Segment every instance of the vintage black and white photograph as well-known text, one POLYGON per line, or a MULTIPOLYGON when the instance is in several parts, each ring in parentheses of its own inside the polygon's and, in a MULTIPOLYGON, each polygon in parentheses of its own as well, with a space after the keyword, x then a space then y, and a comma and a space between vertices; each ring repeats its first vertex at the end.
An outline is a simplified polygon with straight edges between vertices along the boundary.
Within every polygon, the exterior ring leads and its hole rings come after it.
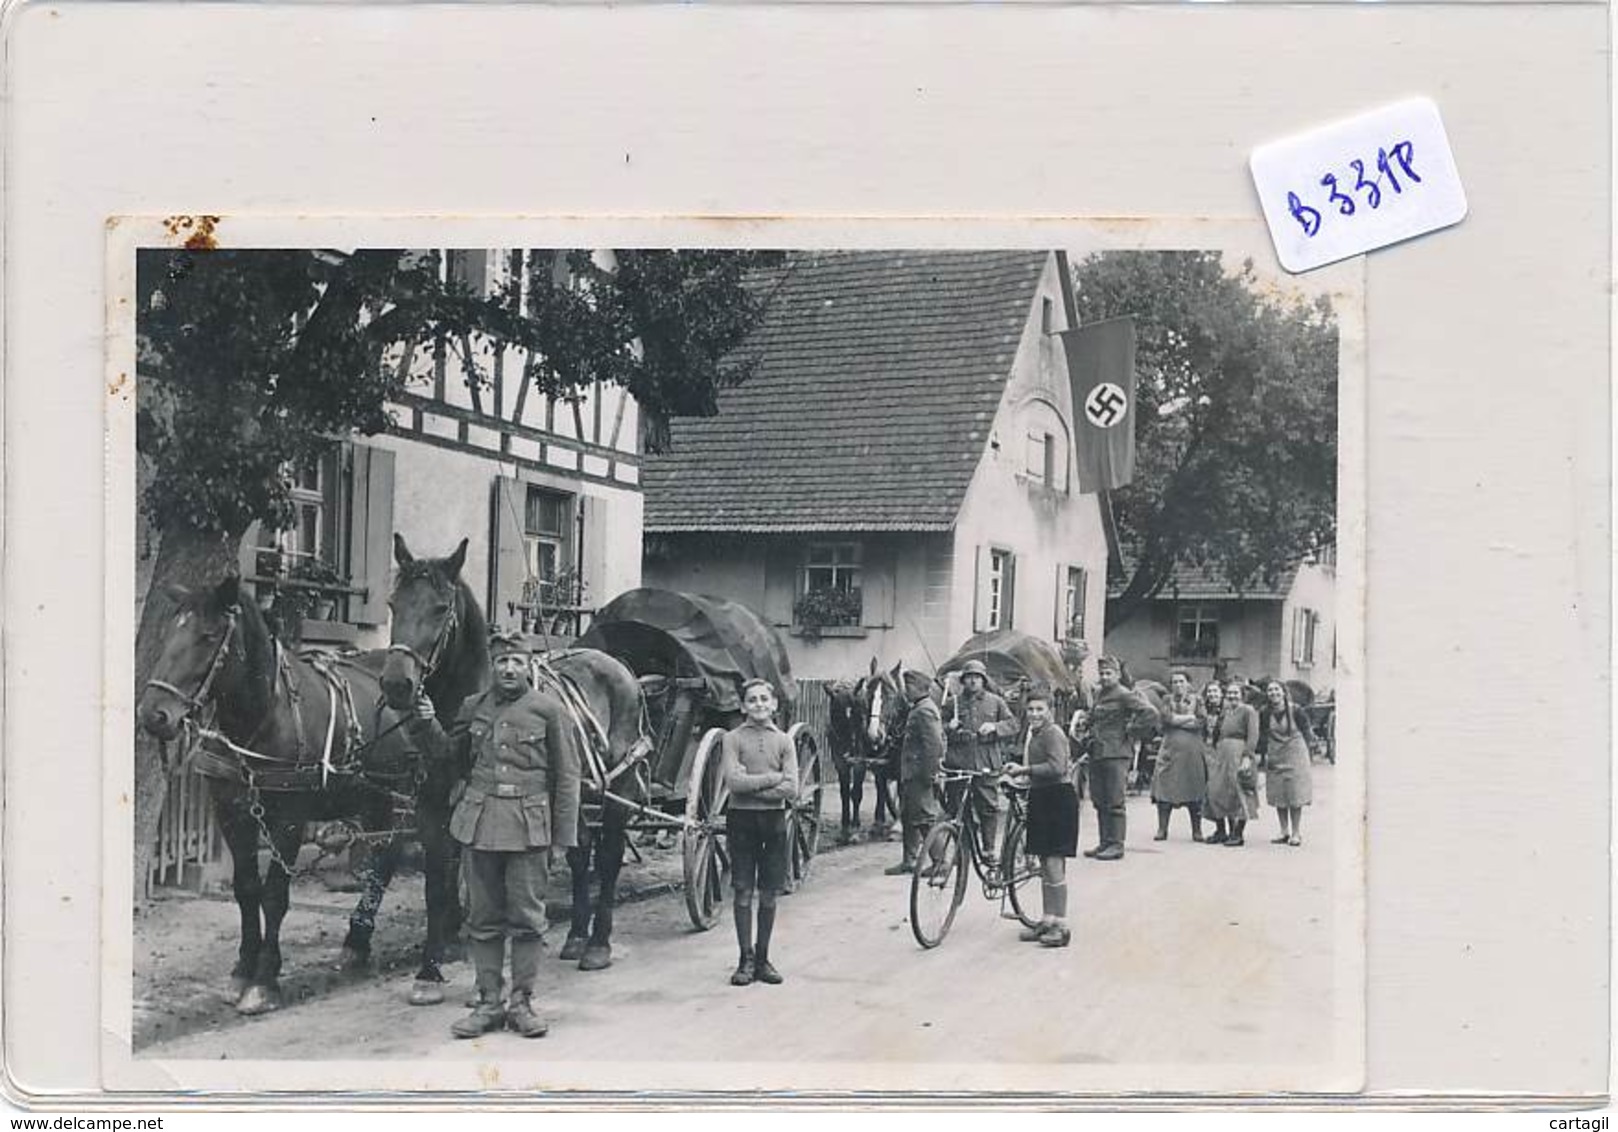
POLYGON ((106 1024, 134 1060, 213 1087, 328 1086, 834 1088, 1355 1090, 1363 1079, 1363 760, 1359 708, 1363 295, 1357 267, 1281 276, 1255 230, 1189 225, 1149 238, 1066 227, 1000 248, 941 236, 857 242, 581 239, 559 248, 528 238, 345 243, 328 235, 227 247, 199 215, 114 235, 130 309, 110 443, 130 462, 108 522, 129 536, 130 762, 106 880, 129 945, 110 951, 106 1024))

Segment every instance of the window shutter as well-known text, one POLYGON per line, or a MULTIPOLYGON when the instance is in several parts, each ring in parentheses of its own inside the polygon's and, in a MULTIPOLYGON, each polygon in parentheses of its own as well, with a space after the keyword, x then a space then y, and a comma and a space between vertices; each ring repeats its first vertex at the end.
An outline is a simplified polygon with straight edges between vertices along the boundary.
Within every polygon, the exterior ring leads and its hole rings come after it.
POLYGON ((395 456, 392 451, 355 444, 352 449, 353 461, 350 507, 350 584, 366 591, 350 601, 350 619, 357 624, 382 625, 388 621, 389 574, 391 561, 395 456))
POLYGON ((1007 553, 1005 563, 1005 575, 1003 580, 1001 628, 1009 630, 1015 628, 1016 561, 1016 554, 1007 553))
POLYGON ((1056 566, 1056 582, 1053 620, 1054 624, 1052 640, 1059 643, 1067 638, 1067 582, 1069 567, 1066 563, 1058 562, 1056 566))
POLYGON ((1076 588, 1075 607, 1074 615, 1079 627, 1079 635, 1081 639, 1088 639, 1087 603, 1088 599, 1088 571, 1083 568, 1078 568, 1078 584, 1076 588))
POLYGON ((975 593, 972 624, 974 633, 983 632, 987 627, 992 598, 991 585, 992 551, 987 545, 980 545, 976 551, 975 593))
POLYGON ((601 608, 614 596, 605 592, 608 520, 610 500, 584 494, 580 499, 583 527, 580 552, 579 573, 585 585, 584 606, 593 609, 601 608))
POLYGON ((527 577, 527 558, 523 535, 523 517, 526 506, 526 485, 516 478, 496 476, 492 486, 490 581, 488 614, 492 626, 515 629, 521 626, 521 615, 512 607, 522 600, 524 583, 527 577))
POLYGON ((762 615, 767 622, 777 625, 788 625, 794 622, 793 608, 798 596, 799 556, 803 549, 802 545, 788 540, 773 540, 767 544, 764 553, 764 591, 762 615))

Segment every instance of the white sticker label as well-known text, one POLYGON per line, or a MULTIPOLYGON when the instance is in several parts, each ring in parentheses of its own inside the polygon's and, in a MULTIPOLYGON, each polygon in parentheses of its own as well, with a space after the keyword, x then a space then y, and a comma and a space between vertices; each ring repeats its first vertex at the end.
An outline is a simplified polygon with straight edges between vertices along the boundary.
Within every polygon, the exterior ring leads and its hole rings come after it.
POLYGON ((1260 147, 1253 152, 1250 165, 1261 203, 1281 263, 1289 272, 1298 273, 1456 224, 1467 214, 1466 199, 1437 106, 1420 97, 1260 147))

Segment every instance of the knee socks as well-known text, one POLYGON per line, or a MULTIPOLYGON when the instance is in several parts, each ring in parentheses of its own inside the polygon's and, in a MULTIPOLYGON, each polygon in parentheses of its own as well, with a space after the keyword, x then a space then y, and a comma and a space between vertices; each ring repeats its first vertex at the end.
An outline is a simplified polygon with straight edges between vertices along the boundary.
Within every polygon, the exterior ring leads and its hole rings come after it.
POLYGON ((759 961, 768 960, 776 911, 776 907, 773 896, 761 896, 757 919, 757 933, 756 956, 759 961))
POLYGON ((754 951, 753 936, 753 913, 751 900, 736 899, 733 906, 736 935, 740 954, 744 957, 752 955, 754 951))

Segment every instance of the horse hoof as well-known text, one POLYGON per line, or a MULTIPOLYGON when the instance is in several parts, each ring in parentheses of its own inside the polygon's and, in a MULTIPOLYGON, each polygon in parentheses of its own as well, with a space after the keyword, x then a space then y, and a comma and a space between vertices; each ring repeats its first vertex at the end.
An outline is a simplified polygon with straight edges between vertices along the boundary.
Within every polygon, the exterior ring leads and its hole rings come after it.
POLYGON ((239 1014, 246 1016, 256 1016, 272 1012, 279 1007, 278 995, 259 985, 251 985, 237 1002, 236 1009, 239 1014))
POLYGON ((237 1003, 241 1001, 251 984, 247 977, 232 975, 229 990, 223 993, 231 1003, 237 1003))
POLYGON ((369 969, 371 958, 370 953, 350 947, 344 947, 341 951, 337 967, 338 971, 346 973, 360 973, 369 969))
POLYGON ((610 945, 597 945, 586 948, 578 964, 580 970, 585 971, 604 970, 612 965, 610 945))
POLYGON ((569 936, 565 942, 559 953, 559 960, 564 961, 577 961, 585 956, 589 941, 584 937, 569 936))
POLYGON ((445 999, 443 984, 418 979, 413 985, 407 999, 410 1005, 417 1006, 427 1006, 441 1004, 445 999))

